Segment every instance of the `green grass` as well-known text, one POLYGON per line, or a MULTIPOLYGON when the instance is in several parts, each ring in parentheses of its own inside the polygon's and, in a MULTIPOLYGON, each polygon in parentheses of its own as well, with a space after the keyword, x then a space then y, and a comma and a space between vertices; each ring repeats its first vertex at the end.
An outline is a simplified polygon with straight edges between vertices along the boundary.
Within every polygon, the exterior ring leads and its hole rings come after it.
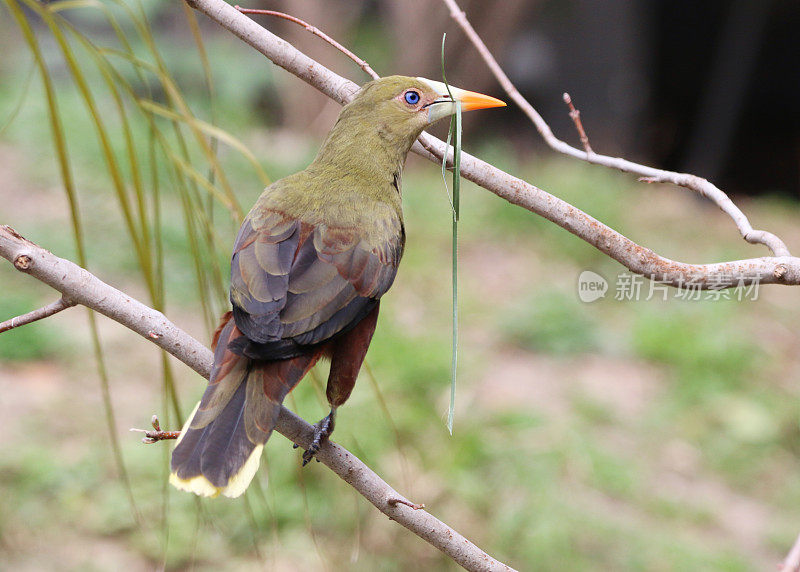
POLYGON ((506 332, 506 343, 512 344, 526 350, 565 355, 591 351, 597 349, 598 328, 584 312, 576 296, 571 292, 557 291, 553 292, 540 292, 517 301, 505 311, 500 327, 506 332))
POLYGON ((678 397, 689 402, 705 396, 713 396, 721 392, 740 389, 755 377, 761 356, 761 350, 745 332, 735 327, 735 302, 699 303, 686 302, 667 311, 662 307, 638 315, 631 334, 633 349, 637 356, 665 365, 673 370, 676 383, 674 390, 678 397))
MULTIPOLYGON (((454 436, 445 429, 450 361, 450 210, 437 167, 414 160, 403 177, 408 245, 396 284, 383 303, 380 323, 368 359, 381 395, 363 374, 348 404, 340 410, 335 437, 402 492, 500 559, 522 570, 750 570, 775 565, 796 535, 795 508, 800 502, 800 424, 796 408, 800 306, 787 289, 765 287, 756 302, 615 301, 612 295, 587 305, 578 300, 575 283, 583 269, 602 273, 612 284, 622 267, 562 229, 467 183, 463 188, 460 239, 461 358, 454 436), (741 507, 752 507, 768 521, 753 534, 741 507)), ((199 501, 165 486, 168 445, 143 446, 126 428, 145 425, 153 412, 169 423, 157 349, 104 319, 100 321, 123 454, 143 526, 136 523, 109 446, 86 320, 76 308, 57 318, 0 335, 0 410, 4 435, 0 455, 0 559, 20 568, 112 568, 124 562, 146 569, 239 569, 454 570, 453 563, 378 512, 320 464, 300 470, 298 452, 279 434, 270 441, 258 483, 244 500, 199 501)), ((464 141, 465 149, 507 168, 636 239, 689 262, 759 253, 740 243, 729 221, 675 191, 636 185, 629 177, 565 160, 519 157, 506 140, 464 141)), ((83 214, 86 250, 92 272, 144 300, 150 295, 84 106, 58 58, 50 55, 83 214)), ((36 209, 9 209, 7 223, 61 256, 75 260, 76 250, 52 148, 40 80, 34 79, 17 120, 0 137, 0 172, 12 171, 17 184, 0 189, 8 206, 34 192, 36 209), (3 149, 13 149, 20 160, 4 160, 3 149)), ((315 153, 315 142, 270 137, 276 105, 259 102, 284 75, 229 37, 206 31, 218 96, 214 108, 220 126, 245 141, 273 179, 303 167, 315 153)), ((142 163, 143 181, 159 175, 166 314, 203 340, 209 338, 191 239, 178 186, 165 163, 142 163)), ((212 120, 201 68, 187 35, 160 40, 164 60, 200 120, 212 120)), ((53 291, 0 264, 0 321, 55 300, 53 291)), ((3 39, 11 56, 0 61, 0 122, 15 107, 30 60, 19 41, 3 39)), ((219 155, 241 205, 246 210, 264 186, 246 159, 224 146, 219 155)), ((770 198, 750 206, 761 227, 789 234, 796 225, 797 205, 770 198)), ((224 270, 237 225, 219 204, 214 209, 215 249, 201 245, 198 251, 224 270)), ((300 384, 286 403, 311 422, 327 413, 321 386, 309 379, 300 384)), ((106 116, 113 152, 124 158, 123 132, 97 73, 87 74, 106 116)), ((201 394, 204 383, 180 364, 173 366, 184 414, 201 394)), ((149 153, 147 124, 132 125, 141 158, 149 153)), ((199 147, 188 154, 204 174, 209 168, 199 147)), ((354 43, 368 49, 371 32, 363 30, 354 43)), ((211 300, 208 314, 218 312, 222 302, 211 300)), ((130 164, 119 160, 129 186, 130 164)), ((0 20, 6 39, 16 33, 0 20)), ((390 57, 376 52, 373 65, 390 57)))

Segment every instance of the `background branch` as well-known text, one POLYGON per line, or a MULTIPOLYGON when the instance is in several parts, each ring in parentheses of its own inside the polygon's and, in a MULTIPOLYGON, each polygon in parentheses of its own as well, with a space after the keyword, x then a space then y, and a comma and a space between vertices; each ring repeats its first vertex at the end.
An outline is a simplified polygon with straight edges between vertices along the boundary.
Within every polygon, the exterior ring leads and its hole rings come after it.
POLYGON ((645 178, 645 182, 671 183, 691 190, 709 199, 733 220, 742 236, 747 242, 764 244, 777 256, 789 256, 790 253, 783 241, 773 234, 762 230, 754 230, 746 216, 730 199, 724 192, 705 179, 694 175, 663 170, 642 165, 620 158, 611 157, 594 153, 588 145, 588 138, 584 144, 586 150, 581 150, 571 146, 556 137, 549 126, 535 109, 519 92, 504 72, 459 7, 455 0, 443 0, 449 9, 451 16, 461 28, 476 48, 495 77, 509 96, 531 120, 547 144, 554 150, 560 153, 595 164, 639 175, 645 178))
MULTIPOLYGON (((754 283, 800 285, 800 258, 790 256, 782 242, 769 233, 753 230, 746 218, 724 193, 706 181, 692 175, 676 174, 634 164, 621 159, 606 160, 603 156, 593 156, 597 163, 640 174, 656 181, 670 182, 699 189, 732 216, 748 241, 768 243, 778 257, 765 257, 710 264, 689 264, 668 259, 638 244, 570 204, 525 181, 507 173, 467 153, 462 153, 461 166, 462 176, 512 203, 546 218, 591 244, 632 271, 677 287, 690 283, 700 288, 723 288, 754 283)), ((336 74, 259 25, 222 0, 187 0, 189 5, 200 11, 263 54, 276 64, 342 104, 347 103, 359 88, 356 84, 336 74)), ((411 151, 435 162, 441 162, 446 146, 444 142, 424 132, 411 151)), ((566 154, 586 159, 587 153, 558 142, 566 154)), ((556 141, 546 123, 539 117, 543 130, 556 141)))
POLYGON ((299 18, 279 11, 260 9, 243 8, 235 4, 235 9, 244 14, 252 14, 273 16, 290 21, 301 26, 310 33, 319 37, 334 47, 356 63, 366 73, 374 79, 378 79, 380 77, 371 67, 366 61, 360 58, 351 51, 316 27, 299 18))
MULTIPOLYGON (((104 282, 86 270, 67 260, 60 258, 22 237, 9 226, 0 225, 0 255, 20 270, 60 291, 63 297, 99 312, 129 328, 160 347, 208 379, 213 361, 212 352, 197 340, 176 326, 161 313, 145 305, 104 282)), ((358 458, 341 446, 329 441, 318 450, 317 458, 391 519, 396 521, 450 557, 466 569, 478 571, 514 570, 490 556, 452 528, 399 494, 358 458)), ((308 448, 313 438, 313 427, 286 408, 282 408, 275 430, 302 447, 308 448)))

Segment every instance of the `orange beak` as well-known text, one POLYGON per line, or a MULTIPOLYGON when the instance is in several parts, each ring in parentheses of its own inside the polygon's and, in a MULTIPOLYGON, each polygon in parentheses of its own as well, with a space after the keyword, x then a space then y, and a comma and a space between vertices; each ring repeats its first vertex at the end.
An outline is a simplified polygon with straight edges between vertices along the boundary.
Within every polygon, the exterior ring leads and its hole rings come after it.
POLYGON ((443 83, 423 78, 416 78, 429 85, 440 97, 428 106, 429 112, 428 122, 432 123, 456 112, 456 102, 460 103, 462 111, 466 111, 506 106, 505 102, 490 96, 457 88, 453 86, 447 86, 443 83))
POLYGON ((459 90, 460 94, 453 93, 453 95, 461 103, 463 111, 467 111, 481 109, 506 106, 506 103, 496 98, 486 95, 474 92, 463 90, 459 90))

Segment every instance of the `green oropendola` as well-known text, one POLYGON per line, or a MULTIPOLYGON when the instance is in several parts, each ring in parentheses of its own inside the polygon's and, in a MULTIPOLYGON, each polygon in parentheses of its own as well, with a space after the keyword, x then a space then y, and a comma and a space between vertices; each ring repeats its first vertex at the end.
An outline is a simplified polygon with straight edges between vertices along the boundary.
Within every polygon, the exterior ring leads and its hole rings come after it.
MULTIPOLYGON (((261 452, 275 425, 284 398, 322 356, 332 360, 326 389, 331 413, 316 425, 313 443, 303 456, 305 465, 333 431, 336 409, 349 398, 375 329, 380 299, 394 280, 405 242, 401 202, 401 171, 410 148, 425 127, 455 112, 457 103, 449 96, 445 84, 420 78, 392 76, 367 83, 343 109, 313 162, 304 170, 269 185, 244 220, 232 250, 230 297, 233 311, 225 314, 213 339, 214 362, 207 390, 184 426, 172 456, 170 482, 178 488, 201 495, 237 497, 245 491, 258 468, 261 452)), ((450 92, 465 111, 506 105, 491 97, 451 87, 450 92)))

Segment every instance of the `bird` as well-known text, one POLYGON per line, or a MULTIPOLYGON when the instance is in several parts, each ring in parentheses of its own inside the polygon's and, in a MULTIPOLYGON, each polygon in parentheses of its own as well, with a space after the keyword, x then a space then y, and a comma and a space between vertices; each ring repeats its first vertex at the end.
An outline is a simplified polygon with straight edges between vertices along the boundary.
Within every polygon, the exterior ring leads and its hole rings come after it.
POLYGON ((232 307, 222 318, 212 340, 213 363, 208 386, 183 427, 171 458, 170 483, 179 489, 207 497, 238 497, 246 490, 257 471, 264 446, 276 424, 284 398, 322 357, 331 359, 326 394, 331 412, 314 426, 313 442, 303 455, 303 465, 309 462, 334 430, 336 410, 349 398, 376 327, 381 298, 393 284, 404 249, 405 239, 401 199, 401 176, 406 157, 415 140, 427 126, 456 112, 458 104, 465 111, 507 105, 498 99, 422 78, 391 76, 367 82, 344 108, 308 168, 272 183, 264 190, 244 220, 234 243, 231 261, 230 299, 232 307))

